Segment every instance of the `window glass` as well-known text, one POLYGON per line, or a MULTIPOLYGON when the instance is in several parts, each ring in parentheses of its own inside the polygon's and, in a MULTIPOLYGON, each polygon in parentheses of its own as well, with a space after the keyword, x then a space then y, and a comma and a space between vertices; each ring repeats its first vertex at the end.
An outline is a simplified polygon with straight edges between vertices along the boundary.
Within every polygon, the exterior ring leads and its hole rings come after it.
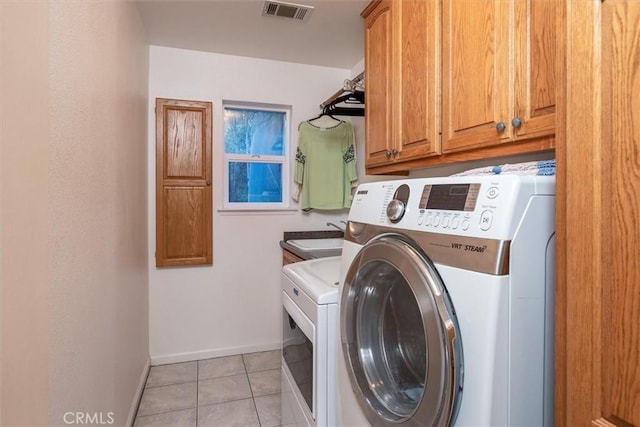
POLYGON ((266 111, 226 107, 224 112, 225 130, 225 153, 230 154, 275 155, 284 156, 284 146, 283 142, 285 130, 285 113, 278 111, 266 111))
POLYGON ((234 162, 228 162, 229 168, 228 174, 229 178, 229 202, 234 203, 261 203, 282 202, 282 164, 278 163, 234 162))
POLYGON ((286 107, 261 104, 238 104, 224 103, 225 200, 224 207, 231 209, 279 209, 288 207, 288 160, 289 122, 290 108, 286 107))

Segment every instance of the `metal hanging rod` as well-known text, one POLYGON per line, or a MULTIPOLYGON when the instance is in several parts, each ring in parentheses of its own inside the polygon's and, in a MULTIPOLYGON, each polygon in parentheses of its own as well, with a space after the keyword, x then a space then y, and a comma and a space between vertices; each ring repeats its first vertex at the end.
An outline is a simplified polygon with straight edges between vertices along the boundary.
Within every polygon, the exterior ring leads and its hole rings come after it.
POLYGON ((321 104, 320 103, 320 108, 323 109, 328 106, 339 97, 346 92, 364 91, 364 71, 363 71, 351 80, 345 80, 344 83, 343 88, 335 93, 326 100, 321 104))

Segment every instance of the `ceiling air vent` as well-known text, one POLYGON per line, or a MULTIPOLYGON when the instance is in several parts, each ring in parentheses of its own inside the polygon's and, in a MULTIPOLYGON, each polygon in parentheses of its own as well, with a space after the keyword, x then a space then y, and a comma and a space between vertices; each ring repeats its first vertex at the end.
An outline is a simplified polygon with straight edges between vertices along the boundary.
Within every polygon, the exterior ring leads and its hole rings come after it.
POLYGON ((311 6, 301 5, 276 1, 268 0, 264 4, 262 14, 264 16, 273 16, 296 20, 299 21, 307 21, 314 8, 311 6))

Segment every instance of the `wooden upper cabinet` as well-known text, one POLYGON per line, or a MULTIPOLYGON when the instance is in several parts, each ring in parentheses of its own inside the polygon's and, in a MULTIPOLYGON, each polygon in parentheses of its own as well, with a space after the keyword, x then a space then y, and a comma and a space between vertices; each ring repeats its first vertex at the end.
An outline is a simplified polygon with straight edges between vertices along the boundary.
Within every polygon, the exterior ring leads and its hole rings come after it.
POLYGON ((391 113, 393 76, 392 71, 393 60, 392 53, 392 0, 378 2, 374 8, 372 3, 362 14, 365 19, 365 64, 366 80, 365 89, 366 93, 365 126, 366 150, 365 165, 369 167, 386 163, 393 148, 391 113))
POLYGON ((520 118, 522 125, 514 131, 516 140, 528 139, 555 134, 556 98, 556 73, 557 57, 556 52, 557 36, 558 0, 516 0, 515 5, 515 99, 514 117, 520 118))
POLYGON ((185 101, 157 98, 156 103, 156 267, 172 266, 212 264, 212 191, 211 187, 212 167, 212 104, 208 102, 185 101))
POLYGON ((438 125, 439 111, 438 89, 439 85, 439 26, 438 2, 418 0, 371 2, 361 15, 365 18, 366 122, 366 168, 374 168, 440 153, 440 142, 438 125))
POLYGON ((513 141, 529 139, 553 134, 555 130, 555 69, 556 17, 557 1, 553 0, 444 0, 443 5, 443 72, 443 99, 442 103, 443 137, 443 152, 448 152, 485 147, 513 141))
POLYGON ((503 133, 496 130, 500 123, 507 124, 510 113, 509 102, 512 97, 513 77, 510 73, 509 60, 509 10, 512 6, 512 1, 494 0, 444 0, 443 8, 443 151, 450 151, 485 146, 499 143, 505 139, 511 138, 513 134, 511 126, 505 126, 503 133))
POLYGON ((440 33, 439 6, 437 1, 411 0, 394 3, 397 10, 394 23, 397 48, 395 58, 396 71, 395 75, 400 77, 395 82, 394 123, 398 124, 396 131, 397 160, 402 161, 429 156, 440 152, 439 118, 440 114, 439 92, 440 80, 439 50, 440 33))

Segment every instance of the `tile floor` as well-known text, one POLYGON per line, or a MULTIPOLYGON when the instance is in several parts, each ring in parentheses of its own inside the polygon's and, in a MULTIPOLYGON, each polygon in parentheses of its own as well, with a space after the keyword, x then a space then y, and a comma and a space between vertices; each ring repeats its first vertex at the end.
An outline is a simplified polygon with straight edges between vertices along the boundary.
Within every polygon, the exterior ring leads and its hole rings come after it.
POLYGON ((181 427, 203 427, 207 426, 224 427, 239 426, 272 427, 280 425, 281 354, 279 350, 253 353, 189 362, 151 367, 138 410, 134 427, 160 426, 181 427))

